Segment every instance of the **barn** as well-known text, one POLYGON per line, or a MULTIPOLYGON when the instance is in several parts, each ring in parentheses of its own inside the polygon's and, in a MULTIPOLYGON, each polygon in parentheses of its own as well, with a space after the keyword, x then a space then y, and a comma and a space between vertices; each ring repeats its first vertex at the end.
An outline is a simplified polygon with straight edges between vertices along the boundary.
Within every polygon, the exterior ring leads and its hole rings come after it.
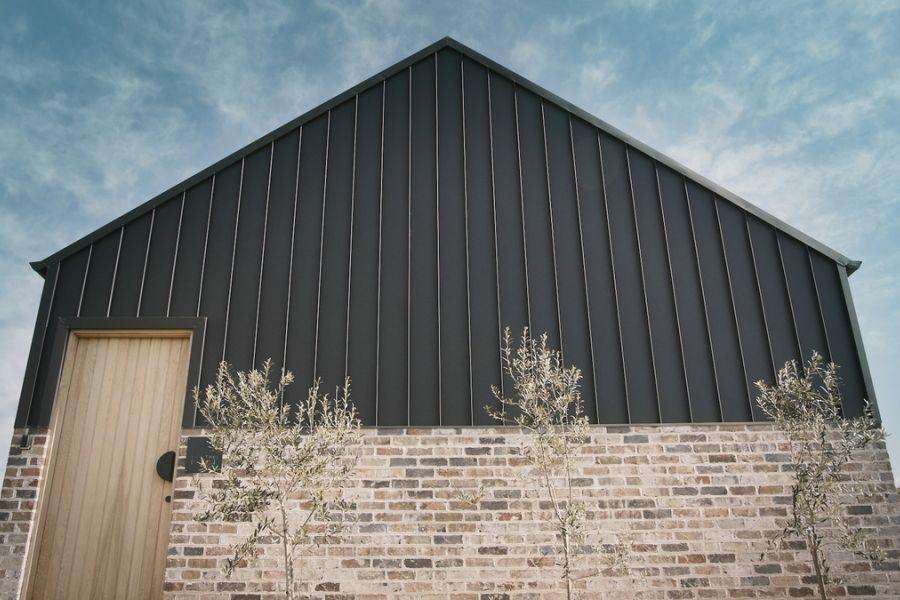
MULTIPOLYGON (((201 525, 190 520, 196 503, 192 465, 207 446, 191 390, 208 382, 221 360, 245 370, 270 359, 296 374, 293 402, 317 375, 330 386, 350 375, 366 439, 357 488, 360 524, 350 537, 307 556, 304 593, 317 597, 551 597, 561 591, 552 567, 534 566, 550 534, 535 516, 540 501, 510 476, 519 432, 494 424, 485 411, 492 385, 504 386, 498 355, 503 327, 545 332, 567 361, 582 368, 586 412, 595 425, 582 480, 599 518, 638 537, 643 581, 653 598, 798 596, 811 589, 801 549, 759 562, 789 498, 785 445, 754 404, 754 381, 769 380, 784 362, 818 352, 841 366, 845 414, 857 416, 874 397, 847 279, 860 265, 615 128, 448 37, 335 97, 32 266, 44 282, 3 490, 0 590, 8 598, 273 598, 276 574, 256 565, 227 580, 217 571, 235 524, 201 525), (491 482, 480 510, 457 506, 451 491, 479 481, 491 482)), ((855 465, 855 476, 881 491, 858 511, 895 548, 899 512, 886 453, 882 445, 855 465)), ((850 595, 871 597, 900 591, 896 571, 860 568, 839 588, 850 595)), ((634 589, 633 579, 583 583, 586 597, 606 597, 597 590, 634 589)))

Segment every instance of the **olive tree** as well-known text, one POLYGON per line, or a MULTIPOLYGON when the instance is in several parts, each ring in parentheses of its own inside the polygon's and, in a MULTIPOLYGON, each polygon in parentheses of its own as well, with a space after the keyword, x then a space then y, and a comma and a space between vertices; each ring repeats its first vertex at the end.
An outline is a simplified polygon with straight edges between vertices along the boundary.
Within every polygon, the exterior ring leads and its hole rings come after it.
POLYGON ((293 407, 284 401, 285 389, 293 380, 292 373, 283 371, 274 385, 270 382, 272 368, 271 361, 266 361, 261 369, 235 373, 226 362, 220 364, 214 381, 201 396, 198 389, 195 395, 201 413, 208 424, 211 447, 221 454, 220 465, 201 460, 201 471, 218 474, 212 485, 205 487, 197 480, 206 508, 194 517, 197 521, 251 522, 254 526, 243 539, 231 547, 232 555, 225 561, 223 572, 229 577, 241 563, 255 557, 264 538, 275 539, 280 544, 284 571, 285 597, 290 600, 295 597, 295 564, 302 547, 321 542, 341 532, 347 523, 350 504, 343 493, 357 463, 360 423, 350 397, 350 379, 330 397, 320 391, 321 382, 317 379, 309 389, 306 398, 293 407))
MULTIPOLYGON (((559 541, 557 563, 561 568, 568 598, 573 598, 577 555, 585 538, 585 529, 588 523, 585 504, 576 492, 573 481, 577 476, 583 447, 588 438, 589 421, 584 412, 580 388, 581 372, 578 367, 565 365, 560 351, 549 346, 546 332, 535 340, 525 328, 514 350, 509 328, 506 327, 501 354, 502 370, 513 386, 505 392, 494 386, 493 391, 497 404, 487 407, 487 412, 501 423, 518 425, 526 434, 521 454, 533 469, 533 478, 549 499, 548 519, 552 523, 559 541)), ((620 537, 613 543, 602 546, 603 568, 594 572, 622 573, 626 571, 631 543, 620 537)))
POLYGON ((791 511, 787 522, 773 541, 779 548, 786 539, 798 538, 804 541, 810 554, 816 582, 821 600, 827 600, 827 584, 832 580, 826 551, 829 547, 852 552, 871 561, 882 559, 882 551, 867 540, 864 530, 854 526, 847 517, 847 501, 859 495, 861 490, 846 478, 845 468, 856 453, 883 439, 885 433, 877 424, 867 404, 862 416, 847 419, 842 413, 842 399, 837 367, 834 363, 825 364, 821 356, 814 352, 805 366, 790 360, 778 371, 774 386, 761 381, 756 383, 759 393, 757 401, 762 410, 784 434, 789 442, 793 481, 791 511))

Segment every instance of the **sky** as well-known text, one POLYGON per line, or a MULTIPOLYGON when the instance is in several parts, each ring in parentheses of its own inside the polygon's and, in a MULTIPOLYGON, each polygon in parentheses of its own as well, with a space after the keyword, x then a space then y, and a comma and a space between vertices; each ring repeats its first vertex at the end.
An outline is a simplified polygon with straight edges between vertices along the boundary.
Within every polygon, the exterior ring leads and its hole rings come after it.
POLYGON ((900 1, 806 2, 715 1, 507 2, 487 0, 417 1, 197 2, 0 2, 0 438, 10 439, 42 283, 27 263, 41 259, 291 119, 448 34, 680 162, 864 265, 849 279, 895 469, 900 465, 900 200, 900 1))

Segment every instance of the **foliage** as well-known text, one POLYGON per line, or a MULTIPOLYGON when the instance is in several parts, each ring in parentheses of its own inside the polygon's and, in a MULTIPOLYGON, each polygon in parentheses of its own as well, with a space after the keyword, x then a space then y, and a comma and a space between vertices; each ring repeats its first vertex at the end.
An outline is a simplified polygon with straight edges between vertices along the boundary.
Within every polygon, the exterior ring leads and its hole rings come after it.
MULTIPOLYGON (((581 371, 575 366, 565 366, 560 351, 549 346, 546 333, 535 339, 524 329, 517 347, 513 350, 510 330, 506 327, 501 357, 503 370, 513 383, 511 393, 507 394, 494 386, 493 391, 498 406, 487 408, 489 415, 504 423, 517 425, 528 434, 522 455, 535 470, 537 480, 550 499, 550 517, 560 541, 557 564, 562 567, 568 598, 573 598, 575 560, 585 536, 586 510, 584 502, 577 498, 573 484, 582 447, 588 438, 589 421, 584 413, 580 389, 581 371)), ((619 573, 626 565, 631 543, 618 538, 616 543, 605 547, 604 560, 608 571, 619 573)))
POLYGON ((270 385, 272 362, 267 360, 261 369, 234 373, 226 362, 220 364, 214 383, 208 386, 201 401, 199 391, 195 391, 195 397, 211 432, 211 446, 222 455, 220 466, 202 462, 202 471, 219 473, 219 478, 210 489, 204 490, 205 510, 194 517, 198 521, 254 522, 253 530, 242 541, 232 546, 232 554, 222 570, 228 576, 244 561, 255 557, 263 538, 274 538, 281 544, 287 599, 294 598, 294 564, 302 547, 311 543, 320 543, 341 532, 347 522, 350 505, 342 493, 356 466, 360 423, 350 397, 349 377, 332 398, 320 391, 320 380, 314 382, 305 399, 292 409, 284 400, 285 389, 293 380, 292 373, 283 371, 274 387, 270 385))
POLYGON ((867 542, 864 531, 853 526, 848 519, 845 503, 860 491, 844 478, 844 469, 855 453, 884 438, 867 404, 862 417, 846 418, 842 415, 842 401, 837 366, 832 363, 825 365, 821 356, 815 352, 804 368, 791 360, 778 372, 775 385, 771 386, 762 381, 755 383, 759 391, 758 403, 763 411, 788 438, 793 471, 792 510, 788 521, 774 541, 780 546, 787 538, 799 538, 805 541, 810 552, 821 599, 827 600, 826 587, 832 579, 826 554, 828 546, 848 551, 872 561, 883 558, 882 551, 867 542))

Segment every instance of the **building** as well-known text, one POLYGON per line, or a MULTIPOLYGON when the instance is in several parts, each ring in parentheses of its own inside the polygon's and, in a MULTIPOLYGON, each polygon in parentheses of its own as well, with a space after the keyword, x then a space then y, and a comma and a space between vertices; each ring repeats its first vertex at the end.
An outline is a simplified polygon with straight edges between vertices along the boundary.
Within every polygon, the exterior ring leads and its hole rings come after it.
MULTIPOLYGON (((550 597, 558 584, 554 569, 534 567, 548 534, 533 516, 537 501, 510 478, 518 433, 494 426, 483 409, 500 377, 499 350, 501 328, 542 330, 583 373, 584 404, 596 427, 583 483, 596 498, 597 517, 637 525, 645 584, 661 598, 802 595, 810 589, 802 549, 760 563, 759 555, 789 501, 783 442, 754 407, 753 381, 771 378, 781 364, 818 351, 842 366, 846 414, 855 415, 874 397, 848 285, 858 264, 623 133, 451 39, 442 40, 281 127, 33 266, 45 281, 16 422, 17 430, 4 488, 3 592, 14 597, 25 581, 31 597, 255 597, 273 589, 272 573, 253 568, 228 581, 216 569, 234 524, 212 530, 191 521, 194 492, 190 466, 203 434, 190 389, 206 382, 222 359, 244 370, 269 358, 295 372, 297 395, 316 374, 332 385, 350 374, 367 439, 358 492, 362 526, 346 542, 308 558, 309 594, 374 597, 503 594, 550 597), (459 508, 451 495, 457 484, 493 480, 483 511, 459 508)), ((878 485, 881 496, 859 507, 860 518, 881 526, 900 516, 886 452, 882 446, 855 467, 858 478, 878 485)), ((842 592, 860 597, 900 593, 897 565, 877 571, 856 564, 842 592)), ((897 524, 878 529, 891 549, 898 547, 897 524)), ((633 590, 632 579, 593 583, 589 595, 608 585, 633 590)))

